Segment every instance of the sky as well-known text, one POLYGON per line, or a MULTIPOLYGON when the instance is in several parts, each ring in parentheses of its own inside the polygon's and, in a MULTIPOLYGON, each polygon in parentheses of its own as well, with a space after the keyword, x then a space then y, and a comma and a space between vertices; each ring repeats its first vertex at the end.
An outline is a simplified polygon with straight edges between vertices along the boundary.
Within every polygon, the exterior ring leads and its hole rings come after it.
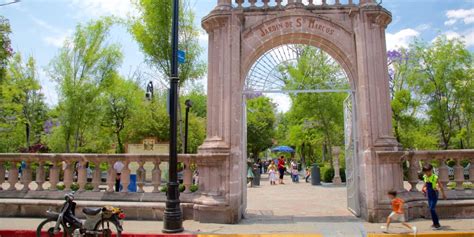
MULTIPOLYGON (((138 14, 130 0, 21 0, 20 3, 0 7, 0 14, 9 19, 12 30, 12 45, 14 50, 28 56, 34 56, 38 66, 38 75, 45 95, 49 105, 55 105, 58 100, 55 84, 49 80, 47 73, 49 63, 57 54, 65 39, 72 35, 77 24, 84 23, 102 16, 112 15, 124 18, 138 14)), ((440 34, 446 34, 448 38, 457 37, 464 40, 470 51, 474 51, 474 0, 377 0, 387 9, 392 12, 392 22, 386 30, 387 47, 389 50, 407 46, 415 37, 430 42, 440 34)), ((124 59, 120 71, 122 75, 128 76, 138 69, 146 70, 148 66, 144 62, 144 55, 125 27, 121 26, 116 26, 111 30, 109 43, 120 43, 124 55, 124 59)), ((209 13, 215 5, 218 0, 189 0, 196 14, 196 25, 201 29, 200 25, 201 19, 209 13)), ((274 96, 274 100, 278 105, 280 111, 287 111, 290 105, 286 96, 274 96)), ((201 46, 205 48, 202 58, 207 59, 207 34, 202 30, 199 40, 201 46)), ((0 0, 0 4, 9 2, 13 0, 0 0)))

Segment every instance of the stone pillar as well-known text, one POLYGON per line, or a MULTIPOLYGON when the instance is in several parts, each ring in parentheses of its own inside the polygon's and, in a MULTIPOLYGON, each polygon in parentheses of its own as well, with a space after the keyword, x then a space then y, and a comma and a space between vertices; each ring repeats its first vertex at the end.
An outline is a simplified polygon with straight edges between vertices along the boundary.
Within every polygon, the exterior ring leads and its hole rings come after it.
POLYGON ((371 5, 375 5, 377 4, 375 0, 360 0, 359 5, 362 6, 371 5))
POLYGON ((334 177, 332 181, 334 185, 338 185, 342 184, 342 181, 340 175, 339 157, 340 151, 340 147, 333 147, 332 149, 333 159, 334 173, 335 173, 334 177))
POLYGON ((56 191, 57 189, 57 185, 59 181, 60 169, 59 171, 58 165, 58 161, 56 160, 55 159, 52 163, 52 167, 50 167, 50 177, 49 175, 50 189, 52 191, 56 191))
POLYGON ((2 186, 5 181, 5 172, 6 174, 5 170, 4 163, 3 161, 0 161, 0 190, 3 190, 2 186))
POLYGON ((216 10, 231 10, 232 8, 232 0, 219 0, 217 1, 217 5, 215 9, 216 10))
POLYGON ((101 182, 101 177, 100 160, 98 159, 96 160, 94 160, 95 167, 94 169, 92 181, 93 189, 94 192, 98 192, 100 191, 99 186, 101 182))
MULTIPOLYGON (((38 191, 42 191, 44 190, 43 185, 45 181, 45 176, 44 161, 39 161, 38 168, 37 166, 36 173, 36 181, 37 185, 38 185, 36 190, 38 191)), ((0 175, 1 177, 1 173, 0 175)))
POLYGON ((71 191, 71 187, 73 182, 73 161, 67 160, 69 161, 65 161, 66 165, 66 169, 64 171, 64 176, 63 180, 64 186, 64 191, 71 191))
POLYGON ((106 192, 114 192, 114 188, 116 176, 116 172, 113 167, 113 166, 115 162, 116 161, 111 160, 107 161, 108 167, 107 174, 107 178, 106 185, 107 183, 107 188, 106 192))
POLYGON ((137 184, 138 188, 137 192, 139 193, 143 193, 144 191, 143 187, 144 187, 146 179, 146 171, 144 168, 145 161, 140 161, 138 162, 139 166, 138 170, 136 171, 137 177, 137 184))
POLYGON ((26 191, 30 190, 29 187, 29 185, 32 181, 32 170, 30 166, 31 166, 31 162, 29 161, 25 161, 25 167, 22 171, 21 181, 24 186, 23 187, 22 191, 26 191))
POLYGON ((8 181, 10 185, 9 186, 8 190, 16 190, 16 188, 15 186, 18 181, 18 177, 19 175, 17 166, 17 162, 16 161, 12 161, 11 163, 10 161, 10 168, 8 174, 8 181))
MULTIPOLYGON (((367 220, 372 221, 376 218, 378 205, 378 197, 385 197, 383 188, 391 184, 381 184, 377 178, 377 172, 391 173, 399 171, 391 169, 396 167, 388 164, 382 167, 377 166, 376 162, 377 158, 376 151, 386 150, 391 151, 398 150, 399 145, 393 135, 392 126, 392 111, 391 111, 388 70, 386 52, 385 29, 391 20, 391 16, 389 12, 381 7, 375 6, 360 8, 359 12, 354 14, 354 29, 356 44, 355 44, 357 59, 357 80, 355 84, 356 90, 355 96, 356 104, 357 145, 359 165, 359 195, 362 217, 367 220)), ((361 1, 361 5, 367 5, 374 2, 368 0, 361 1)))
POLYGON ((79 186, 79 187, 78 191, 85 191, 85 187, 87 182, 87 172, 86 167, 85 167, 87 162, 83 160, 79 161, 79 167, 77 171, 78 173, 78 177, 77 182, 79 186))
POLYGON ((154 193, 158 193, 160 192, 159 188, 161 184, 161 171, 159 166, 161 162, 160 160, 157 160, 153 162, 154 164, 154 168, 152 172, 152 179, 153 191, 154 193))
POLYGON ((131 171, 129 167, 129 165, 130 161, 126 160, 122 161, 122 162, 124 165, 124 167, 122 171, 120 176, 121 178, 121 182, 122 188, 121 192, 128 192, 128 186, 130 183, 130 175, 131 171))

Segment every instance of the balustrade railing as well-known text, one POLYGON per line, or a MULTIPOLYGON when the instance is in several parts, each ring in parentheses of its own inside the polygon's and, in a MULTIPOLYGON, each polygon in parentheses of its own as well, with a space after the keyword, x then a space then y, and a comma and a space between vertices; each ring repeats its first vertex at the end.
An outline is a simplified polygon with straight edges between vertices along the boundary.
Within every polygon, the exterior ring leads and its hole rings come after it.
MULTIPOLYGON (((150 192, 156 193, 160 192, 164 184, 162 177, 163 171, 167 172, 165 163, 169 161, 168 155, 145 155, 123 154, 112 155, 102 154, 0 154, 0 190, 13 191, 45 191, 43 190, 56 191, 61 190, 68 191, 72 190, 96 192, 115 192, 115 186, 117 173, 113 166, 117 162, 121 162, 123 166, 120 177, 120 182, 122 186, 121 192, 125 193, 129 191, 128 187, 131 181, 130 178, 132 173, 136 174, 137 193, 150 192)), ((184 193, 190 193, 193 182, 193 171, 191 167, 196 168, 194 161, 197 155, 179 155, 178 161, 182 163, 184 168, 182 171, 182 183, 184 187, 184 193)))
POLYGON ((359 0, 234 0, 234 7, 238 9, 248 9, 265 8, 263 9, 270 8, 279 8, 299 6, 310 8, 323 7, 330 7, 353 6, 359 4, 359 0))
MULTIPOLYGON (((379 161, 378 162, 379 166, 391 167, 391 171, 393 175, 403 176, 391 178, 389 177, 378 177, 398 190, 404 190, 412 192, 416 192, 421 191, 422 171, 422 167, 426 164, 432 164, 434 168, 434 173, 438 175, 441 185, 447 190, 463 191, 467 189, 474 189, 474 150, 442 150, 438 151, 417 151, 395 152, 378 152, 379 161), (408 183, 410 188, 406 189, 403 180, 408 183)), ((391 174, 381 175, 382 176, 387 176, 391 174)))

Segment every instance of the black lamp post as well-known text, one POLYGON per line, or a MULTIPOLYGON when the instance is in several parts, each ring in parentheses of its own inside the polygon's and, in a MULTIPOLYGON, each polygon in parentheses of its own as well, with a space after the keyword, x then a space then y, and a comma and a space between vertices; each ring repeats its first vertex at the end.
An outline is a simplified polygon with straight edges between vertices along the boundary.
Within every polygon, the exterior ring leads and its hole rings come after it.
POLYGON ((192 101, 188 99, 185 102, 186 107, 185 124, 185 131, 184 148, 184 153, 187 154, 188 152, 188 121, 190 108, 192 107, 192 101))
POLYGON ((164 213, 164 224, 162 232, 165 233, 178 233, 184 231, 182 224, 182 213, 180 207, 178 178, 177 173, 177 128, 178 90, 178 85, 179 81, 178 74, 178 28, 179 6, 179 0, 173 0, 172 38, 171 44, 172 48, 171 68, 169 104, 170 110, 170 138, 169 161, 169 177, 166 206, 164 213))
POLYGON ((151 80, 147 85, 146 92, 146 99, 150 100, 149 101, 153 100, 154 93, 153 90, 153 84, 151 80))

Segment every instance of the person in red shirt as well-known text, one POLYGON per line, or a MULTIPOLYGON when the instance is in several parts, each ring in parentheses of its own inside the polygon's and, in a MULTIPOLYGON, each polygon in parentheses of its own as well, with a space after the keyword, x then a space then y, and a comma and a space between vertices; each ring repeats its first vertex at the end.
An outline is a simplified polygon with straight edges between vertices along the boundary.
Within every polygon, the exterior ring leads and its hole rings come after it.
POLYGON ((285 165, 285 163, 284 156, 280 156, 279 160, 278 161, 278 170, 280 175, 279 178, 280 179, 279 182, 280 184, 284 184, 283 180, 284 176, 285 168, 286 170, 285 165))
POLYGON ((387 193, 389 198, 391 201, 392 212, 391 213, 387 218, 386 227, 382 225, 382 229, 386 228, 386 230, 382 232, 387 233, 388 233, 390 224, 392 220, 397 220, 401 222, 402 224, 414 232, 415 237, 417 232, 417 227, 412 226, 406 222, 404 214, 404 207, 403 209, 404 202, 402 199, 397 197, 397 192, 393 190, 392 190, 387 193))

